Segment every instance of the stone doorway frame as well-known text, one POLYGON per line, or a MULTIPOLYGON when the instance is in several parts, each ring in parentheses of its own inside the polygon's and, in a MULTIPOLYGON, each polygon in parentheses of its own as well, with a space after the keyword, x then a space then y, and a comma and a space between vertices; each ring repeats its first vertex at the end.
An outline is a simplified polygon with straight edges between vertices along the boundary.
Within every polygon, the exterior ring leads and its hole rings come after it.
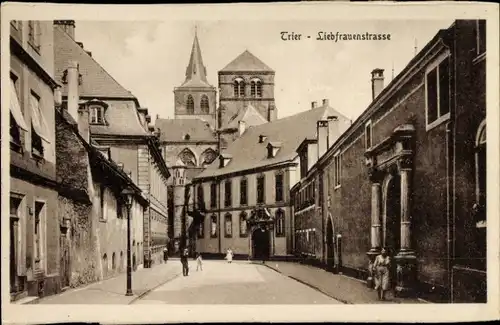
POLYGON ((367 254, 369 259, 367 284, 372 288, 374 275, 373 264, 375 257, 379 254, 382 247, 382 222, 381 207, 387 207, 387 188, 384 188, 384 194, 381 200, 381 183, 392 174, 398 174, 400 178, 400 188, 401 192, 400 201, 400 247, 394 258, 396 265, 396 283, 395 294, 399 296, 408 296, 414 292, 416 281, 416 255, 411 245, 411 204, 410 199, 412 191, 411 180, 413 169, 415 127, 411 124, 403 124, 394 129, 391 135, 376 145, 366 150, 365 154, 369 177, 372 184, 371 211, 371 247, 367 254))
POLYGON ((274 232, 275 218, 265 206, 258 207, 251 211, 247 218, 247 227, 249 235, 248 237, 249 245, 249 259, 254 259, 253 240, 253 235, 255 231, 264 228, 269 232, 269 258, 274 255, 274 244, 275 246, 274 237, 274 232))

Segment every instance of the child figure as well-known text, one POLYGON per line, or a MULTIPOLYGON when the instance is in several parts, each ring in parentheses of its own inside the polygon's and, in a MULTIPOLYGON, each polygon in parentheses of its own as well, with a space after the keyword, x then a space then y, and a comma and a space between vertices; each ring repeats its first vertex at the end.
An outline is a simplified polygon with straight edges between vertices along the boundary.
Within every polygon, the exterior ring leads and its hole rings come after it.
POLYGON ((198 271, 198 269, 202 271, 202 258, 201 253, 197 253, 196 262, 197 262, 197 266, 196 271, 198 271))
POLYGON ((233 258, 233 253, 231 249, 228 249, 226 253, 226 257, 224 258, 229 262, 227 263, 231 263, 233 258))

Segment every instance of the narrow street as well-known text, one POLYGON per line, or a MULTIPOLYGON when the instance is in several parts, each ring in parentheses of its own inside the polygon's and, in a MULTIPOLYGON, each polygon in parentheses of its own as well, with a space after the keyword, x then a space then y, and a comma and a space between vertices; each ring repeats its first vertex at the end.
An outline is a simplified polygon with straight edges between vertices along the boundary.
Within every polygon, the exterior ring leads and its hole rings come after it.
POLYGON ((318 291, 285 276, 265 266, 242 261, 236 261, 230 264, 224 261, 204 261, 203 271, 196 271, 196 265, 195 261, 190 261, 190 271, 189 276, 185 277, 181 275, 172 280, 167 282, 134 302, 134 304, 268 304, 339 304, 340 302, 323 294, 318 291))

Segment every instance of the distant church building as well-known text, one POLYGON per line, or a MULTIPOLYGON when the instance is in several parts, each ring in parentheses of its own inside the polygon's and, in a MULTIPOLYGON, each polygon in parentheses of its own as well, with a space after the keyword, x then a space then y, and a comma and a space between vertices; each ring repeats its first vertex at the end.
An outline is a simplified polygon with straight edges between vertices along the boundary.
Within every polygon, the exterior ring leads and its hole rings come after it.
POLYGON ((274 96, 274 71, 248 51, 244 52, 219 72, 220 103, 218 109, 216 99, 217 89, 209 83, 197 34, 195 33, 192 48, 183 83, 174 89, 174 119, 157 118, 155 127, 161 131, 161 142, 165 160, 172 169, 173 176, 170 181, 169 224, 171 243, 170 250, 174 255, 182 244, 182 234, 186 233, 192 218, 184 211, 187 206, 185 200, 192 201, 193 195, 188 196, 186 185, 216 159, 222 149, 223 150, 249 127, 264 124, 277 118, 274 96))

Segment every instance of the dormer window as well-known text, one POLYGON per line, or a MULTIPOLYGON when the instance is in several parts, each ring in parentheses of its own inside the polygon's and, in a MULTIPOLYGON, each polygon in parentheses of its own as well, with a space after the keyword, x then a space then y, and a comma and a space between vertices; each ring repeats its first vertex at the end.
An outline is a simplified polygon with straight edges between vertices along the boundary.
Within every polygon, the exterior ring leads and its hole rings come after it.
POLYGON ((267 146, 268 154, 268 158, 274 158, 278 152, 282 145, 281 142, 269 142, 267 146))
POLYGON ((267 138, 267 136, 263 135, 259 135, 259 143, 263 143, 267 138))
POLYGON ((219 158, 220 160, 220 168, 226 167, 229 163, 231 161, 232 157, 230 154, 222 153, 219 158))
POLYGON ((95 124, 104 125, 106 124, 105 113, 107 106, 104 102, 100 102, 98 103, 90 103, 89 107, 90 117, 90 124, 95 124))

